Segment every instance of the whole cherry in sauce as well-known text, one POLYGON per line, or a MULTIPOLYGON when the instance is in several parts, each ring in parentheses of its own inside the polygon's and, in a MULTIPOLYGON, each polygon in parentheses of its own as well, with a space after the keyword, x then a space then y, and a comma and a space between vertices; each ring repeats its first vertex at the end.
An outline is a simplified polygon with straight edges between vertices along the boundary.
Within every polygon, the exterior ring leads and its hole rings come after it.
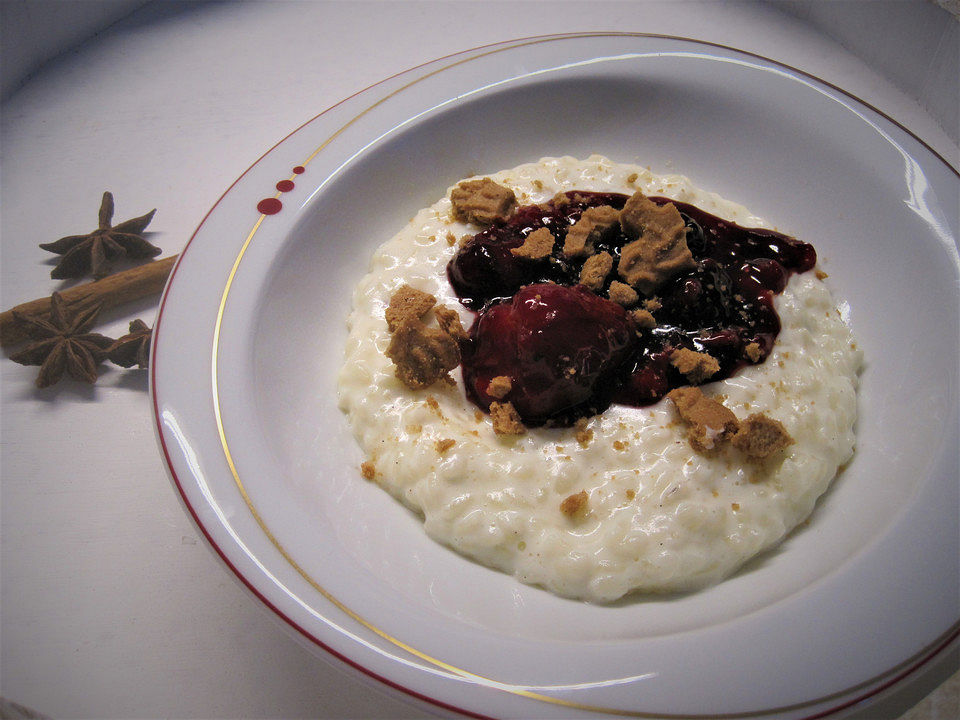
POLYGON ((492 305, 479 315, 470 330, 470 338, 463 362, 465 383, 472 400, 485 409, 496 399, 486 391, 494 377, 507 376, 513 387, 507 397, 527 424, 534 425, 550 421, 566 424, 583 415, 602 411, 610 402, 611 391, 619 382, 618 376, 637 338, 632 320, 622 307, 579 286, 570 287, 556 284, 532 284, 521 289, 509 300, 492 305))
MULTIPOLYGON (((670 353, 682 347, 709 354, 719 361, 720 371, 710 380, 722 380, 747 364, 762 362, 771 351, 781 326, 772 299, 785 288, 791 274, 811 270, 817 261, 813 246, 772 230, 744 228, 686 203, 653 197, 657 204, 673 202, 685 220, 687 244, 698 266, 672 278, 659 287, 647 305, 657 323, 652 330, 634 331, 632 340, 612 354, 603 371, 579 387, 555 372, 543 372, 537 334, 516 333, 513 327, 520 313, 511 309, 517 296, 528 298, 525 288, 550 283, 611 304, 603 297, 617 274, 614 270, 596 296, 578 284, 583 260, 568 260, 561 252, 566 231, 587 208, 602 205, 623 208, 627 195, 573 191, 546 204, 522 207, 509 220, 495 224, 468 240, 448 265, 448 277, 462 304, 478 312, 464 355, 463 367, 471 399, 486 410, 491 400, 483 383, 500 374, 520 381, 508 397, 526 424, 566 424, 603 409, 610 401, 635 406, 650 405, 689 381, 670 364, 670 353), (525 236, 543 226, 549 229, 556 239, 553 253, 547 259, 533 260, 515 256, 510 250, 523 244, 525 236), (496 339, 501 332, 515 344, 508 353, 496 339), (536 370, 526 372, 519 366, 530 362, 536 370)), ((570 293, 540 291, 537 312, 557 320, 558 328, 591 322, 593 304, 570 302, 570 293)), ((596 335, 548 331, 551 357, 575 357, 595 346, 596 335)), ((595 251, 611 253, 615 269, 623 246, 632 239, 616 231, 597 241, 595 251)), ((616 338, 623 327, 616 319, 611 327, 616 338)), ((622 309, 616 317, 630 318, 622 309)))

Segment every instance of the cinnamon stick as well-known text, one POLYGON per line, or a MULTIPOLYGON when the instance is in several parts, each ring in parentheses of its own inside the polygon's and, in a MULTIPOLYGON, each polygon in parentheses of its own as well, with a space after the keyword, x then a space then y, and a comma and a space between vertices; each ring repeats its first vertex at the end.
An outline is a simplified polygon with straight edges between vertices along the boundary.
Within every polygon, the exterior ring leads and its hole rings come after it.
MULTIPOLYGON (((70 288, 59 293, 65 302, 68 312, 75 313, 99 305, 105 310, 129 302, 161 292, 178 255, 174 255, 110 275, 102 279, 70 288)), ((17 306, 0 314, 0 346, 12 345, 28 339, 22 324, 14 317, 14 312, 49 319, 50 297, 44 297, 17 306)))

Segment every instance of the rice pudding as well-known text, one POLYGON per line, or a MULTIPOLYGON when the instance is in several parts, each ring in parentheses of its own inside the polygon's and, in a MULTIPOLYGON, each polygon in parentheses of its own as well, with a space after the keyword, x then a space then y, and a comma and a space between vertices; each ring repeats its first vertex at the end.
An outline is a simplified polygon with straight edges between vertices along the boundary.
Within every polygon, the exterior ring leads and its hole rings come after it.
MULTIPOLYGON (((400 379, 391 353, 397 331, 387 319, 392 299, 406 286, 433 297, 447 314, 445 323, 472 329, 464 347, 477 343, 476 311, 491 301, 471 302, 454 288, 447 267, 463 249, 460 238, 477 236, 485 219, 455 213, 451 198, 460 182, 442 200, 419 212, 398 234, 375 251, 370 270, 355 289, 344 364, 338 379, 340 404, 365 455, 361 473, 422 515, 427 534, 470 558, 566 597, 606 603, 630 593, 660 593, 693 590, 722 580, 755 555, 775 545, 810 514, 817 499, 854 452, 857 385, 862 356, 818 271, 794 271, 771 301, 779 321, 774 343, 752 343, 744 350, 754 361, 739 362, 691 381, 703 400, 721 405, 745 427, 757 416, 779 426, 789 439, 764 460, 750 457, 747 443, 720 442, 712 426, 700 433, 682 417, 680 395, 661 400, 667 388, 638 403, 611 397, 578 405, 580 421, 560 412, 556 422, 528 415, 515 433, 497 432, 486 409, 495 410, 497 392, 510 399, 510 382, 500 389, 487 377, 471 386, 463 380, 479 377, 466 350, 464 363, 443 380, 422 387, 400 379)), ((683 176, 656 176, 643 168, 594 156, 587 159, 549 158, 484 177, 512 191, 518 206, 544 204, 564 192, 640 194, 685 204, 746 228, 770 228, 743 207, 697 188, 683 176)), ((631 327, 643 321, 643 298, 657 291, 651 286, 608 280, 601 292, 632 306, 631 327)), ((681 353, 673 350, 673 366, 681 368, 681 353)), ((531 253, 542 253, 534 239, 528 243, 531 253)), ((607 386, 603 369, 596 387, 607 386)))

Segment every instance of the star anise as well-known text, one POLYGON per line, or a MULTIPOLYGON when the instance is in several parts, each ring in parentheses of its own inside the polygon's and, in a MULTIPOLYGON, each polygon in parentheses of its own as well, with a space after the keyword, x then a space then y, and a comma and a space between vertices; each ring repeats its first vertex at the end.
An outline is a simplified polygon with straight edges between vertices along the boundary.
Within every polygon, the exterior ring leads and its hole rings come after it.
POLYGON ((72 378, 93 384, 98 378, 97 366, 106 359, 108 347, 113 343, 112 339, 100 334, 85 332, 95 320, 100 310, 100 306, 82 311, 68 319, 61 296, 55 292, 51 298, 50 320, 14 312, 16 319, 24 325, 28 334, 36 340, 20 352, 11 355, 11 359, 23 365, 40 365, 40 371, 35 383, 38 388, 44 388, 59 381, 66 371, 72 378))
POLYGON ((112 362, 126 368, 130 368, 135 365, 142 370, 148 367, 152 330, 143 321, 136 319, 129 324, 129 333, 117 339, 107 350, 108 359, 112 362))
POLYGON ((64 237, 54 242, 40 244, 39 248, 61 255, 61 259, 51 272, 52 279, 77 278, 91 273, 97 279, 109 274, 110 263, 122 257, 139 259, 154 257, 162 251, 141 236, 155 213, 155 209, 144 215, 121 223, 115 226, 111 225, 114 208, 114 201, 111 192, 104 192, 99 213, 99 227, 89 234, 64 237))

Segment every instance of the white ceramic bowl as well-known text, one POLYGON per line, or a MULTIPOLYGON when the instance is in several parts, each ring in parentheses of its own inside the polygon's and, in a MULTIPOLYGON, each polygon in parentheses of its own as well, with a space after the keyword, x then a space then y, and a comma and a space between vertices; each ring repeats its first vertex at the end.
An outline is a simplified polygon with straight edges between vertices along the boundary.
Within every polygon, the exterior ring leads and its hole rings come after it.
POLYGON ((842 715, 909 677, 957 640, 958 628, 958 424, 960 275, 957 172, 905 129, 847 94, 787 66, 728 48, 677 38, 623 34, 591 34, 526 39, 471 50, 398 74, 315 117, 264 155, 220 199, 185 248, 167 286, 155 330, 151 382, 159 441, 176 488, 205 537, 238 578, 312 646, 403 692, 464 714, 521 717, 817 717, 842 715), (865 352, 858 455, 819 504, 809 526, 723 584, 692 595, 632 600, 605 607, 564 600, 464 559, 426 538, 416 517, 359 475, 360 454, 337 407, 335 386, 351 293, 373 250, 459 178, 553 155, 594 154, 682 174, 814 244, 865 352))

